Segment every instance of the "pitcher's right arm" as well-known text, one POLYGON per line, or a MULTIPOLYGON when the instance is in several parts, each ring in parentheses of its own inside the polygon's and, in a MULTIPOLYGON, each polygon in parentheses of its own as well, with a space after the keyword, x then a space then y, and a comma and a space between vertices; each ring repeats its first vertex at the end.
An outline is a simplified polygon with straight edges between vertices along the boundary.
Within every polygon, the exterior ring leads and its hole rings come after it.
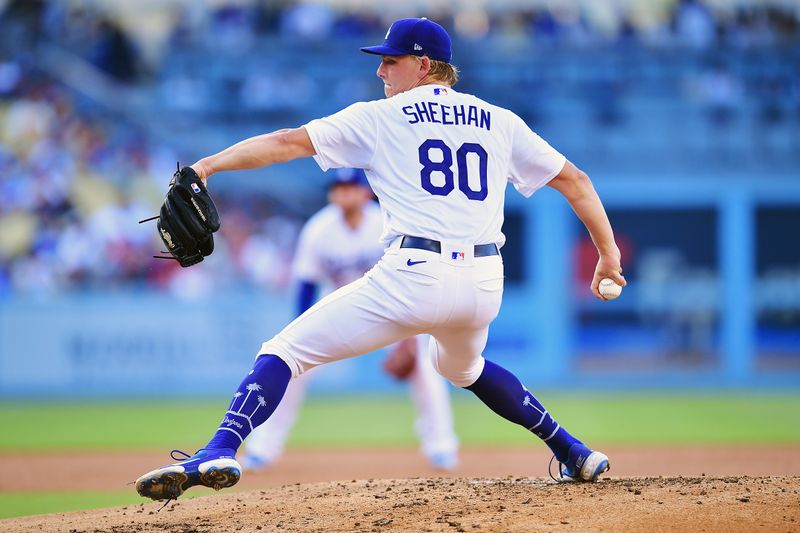
POLYGON ((569 161, 567 161, 558 175, 548 182, 548 185, 558 191, 566 198, 573 210, 586 227, 599 254, 599 258, 591 286, 591 291, 596 297, 605 300, 598 291, 599 282, 604 278, 610 278, 623 287, 627 284, 622 274, 620 251, 615 242, 613 231, 604 207, 587 174, 582 171, 569 161))

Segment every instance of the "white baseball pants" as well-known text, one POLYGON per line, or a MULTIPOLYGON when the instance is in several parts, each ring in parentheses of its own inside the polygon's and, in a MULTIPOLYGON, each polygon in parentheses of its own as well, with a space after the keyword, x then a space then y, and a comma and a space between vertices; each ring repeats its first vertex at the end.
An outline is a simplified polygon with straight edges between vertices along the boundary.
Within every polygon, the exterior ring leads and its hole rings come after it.
MULTIPOLYGON (((433 368, 428 357, 429 340, 427 335, 420 335, 415 338, 417 345, 417 364, 408 378, 410 393, 417 412, 414 427, 419 438, 423 455, 430 459, 438 454, 456 454, 458 450, 458 440, 455 434, 450 403, 450 399, 446 384, 433 368)), ((274 462, 282 453, 300 410, 309 382, 310 373, 305 373, 290 381, 282 400, 269 419, 255 429, 245 441, 245 448, 249 454, 268 463, 274 462)))
POLYGON ((286 362, 295 377, 319 365, 368 353, 402 339, 424 333, 431 333, 430 355, 434 368, 457 387, 465 387, 475 382, 483 370, 484 360, 482 355, 487 339, 489 325, 499 312, 503 288, 503 264, 499 255, 474 258, 473 244, 443 243, 441 253, 401 247, 399 237, 388 249, 378 264, 358 280, 335 291, 319 301, 270 340, 262 344, 259 354, 274 354, 286 362))

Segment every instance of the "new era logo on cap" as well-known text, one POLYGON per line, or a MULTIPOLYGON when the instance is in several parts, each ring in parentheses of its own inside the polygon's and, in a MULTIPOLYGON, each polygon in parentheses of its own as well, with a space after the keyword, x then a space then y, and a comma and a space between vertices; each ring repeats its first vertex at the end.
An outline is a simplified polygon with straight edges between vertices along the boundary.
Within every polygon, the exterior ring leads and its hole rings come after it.
POLYGON ((393 56, 410 54, 419 56, 426 55, 432 59, 450 63, 452 56, 452 42, 446 30, 438 24, 425 18, 409 18, 395 21, 388 30, 382 45, 362 47, 361 51, 372 54, 393 56))

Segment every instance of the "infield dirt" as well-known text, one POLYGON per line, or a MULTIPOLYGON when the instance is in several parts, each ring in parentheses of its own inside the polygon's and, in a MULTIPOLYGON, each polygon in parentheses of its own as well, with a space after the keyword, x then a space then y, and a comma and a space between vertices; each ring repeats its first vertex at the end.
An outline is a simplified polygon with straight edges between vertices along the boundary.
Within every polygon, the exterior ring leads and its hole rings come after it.
MULTIPOLYGON (((191 489, 206 496, 174 502, 159 512, 160 503, 148 501, 122 507, 0 520, 1 531, 114 532, 161 532, 200 533, 242 531, 378 532, 383 531, 445 532, 556 531, 800 531, 800 455, 796 446, 765 448, 701 448, 608 450, 615 468, 595 484, 557 484, 539 477, 496 477, 499 473, 517 470, 526 476, 543 474, 545 454, 516 450, 468 450, 463 457, 463 466, 449 477, 421 477, 394 479, 397 469, 414 476, 428 468, 412 451, 292 452, 270 472, 246 475, 235 491, 216 494, 205 488, 191 489), (727 475, 738 470, 742 473, 780 473, 782 477, 727 475), (371 470, 385 479, 358 479, 358 475, 371 470), (305 483, 275 484, 292 477, 305 483), (304 482, 316 478, 329 481, 304 482), (305 474, 297 476, 301 465, 305 474)), ((39 490, 54 489, 53 480, 60 489, 119 488, 119 476, 158 465, 156 456, 112 454, 104 460, 96 454, 73 454, 71 463, 63 456, 37 461, 33 455, 0 457, 0 468, 7 469, 22 460, 32 466, 30 478, 16 477, 16 489, 32 490, 38 479, 39 490), (41 475, 61 463, 60 477, 41 475)), ((9 490, 12 479, 0 480, 0 491, 9 490)))

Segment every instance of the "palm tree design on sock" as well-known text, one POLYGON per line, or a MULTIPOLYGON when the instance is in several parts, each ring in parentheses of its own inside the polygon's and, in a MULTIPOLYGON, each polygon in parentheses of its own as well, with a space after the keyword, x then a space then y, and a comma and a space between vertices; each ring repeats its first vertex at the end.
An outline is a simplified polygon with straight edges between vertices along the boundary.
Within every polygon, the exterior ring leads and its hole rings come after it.
POLYGON ((245 386, 246 394, 240 391, 236 392, 223 420, 221 429, 234 432, 242 441, 247 435, 240 432, 246 430, 241 422, 237 421, 238 417, 244 418, 247 422, 250 432, 254 429, 252 418, 261 407, 265 407, 267 404, 265 397, 257 394, 255 407, 249 415, 242 412, 252 393, 264 390, 260 384, 253 382, 245 386), (234 408, 237 399, 244 397, 236 410, 234 408), (230 418, 226 415, 232 415, 230 418))
POLYGON ((266 405, 266 401, 264 397, 258 394, 257 399, 258 404, 255 409, 251 414, 250 417, 252 418, 258 410, 259 408, 267 406, 266 405))
POLYGON ((233 398, 231 403, 229 406, 228 411, 232 411, 234 402, 240 397, 244 394, 243 393, 238 391, 233 395, 233 398))
POLYGON ((250 394, 254 391, 262 391, 262 386, 255 382, 250 384, 246 385, 247 394, 241 404, 237 412, 240 413, 249 398, 250 394))
MULTIPOLYGON (((522 403, 523 407, 531 407, 541 415, 539 421, 531 427, 527 429, 546 441, 553 437, 560 427, 559 423, 556 423, 555 428, 549 436, 546 436, 542 430, 536 430, 548 419, 548 411, 542 406, 541 410, 534 402, 533 398, 527 388, 523 384, 522 388, 525 392, 525 396, 522 403)), ((551 416, 550 421, 555 422, 551 416)))
POLYGON ((538 408, 532 401, 532 396, 528 389, 522 384, 522 388, 525 393, 525 397, 524 397, 522 405, 525 407, 531 407, 541 414, 543 415, 547 412, 546 409, 543 411, 538 408))
POLYGON ((531 407, 538 412, 543 415, 546 413, 546 409, 545 411, 540 410, 532 401, 530 395, 526 395, 523 401, 522 405, 527 407, 531 407))

